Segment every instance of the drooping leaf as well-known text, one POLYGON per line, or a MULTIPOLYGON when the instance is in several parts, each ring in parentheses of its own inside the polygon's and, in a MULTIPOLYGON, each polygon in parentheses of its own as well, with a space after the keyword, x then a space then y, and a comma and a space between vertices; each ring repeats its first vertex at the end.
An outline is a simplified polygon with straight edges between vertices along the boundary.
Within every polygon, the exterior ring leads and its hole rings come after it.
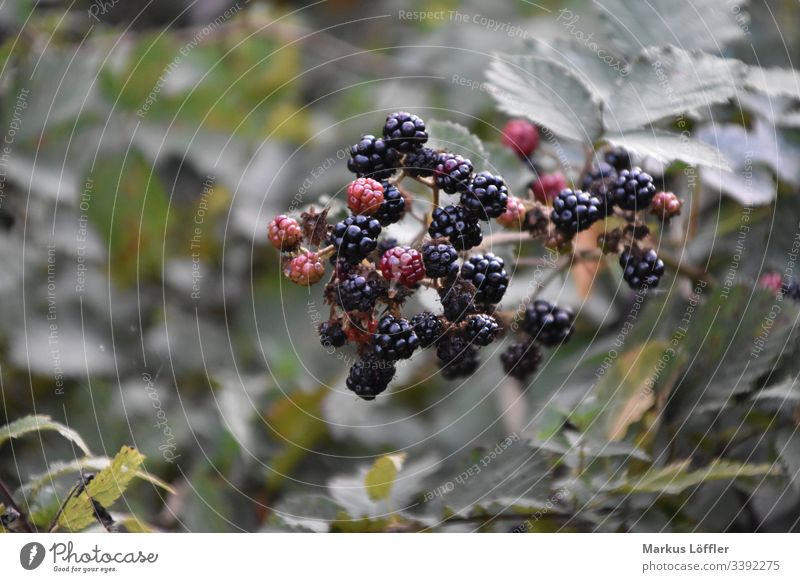
POLYGON ((17 420, 7 425, 0 427, 0 445, 12 438, 19 438, 30 432, 47 430, 56 431, 62 436, 77 445, 85 454, 90 455, 90 451, 87 445, 79 434, 72 429, 62 424, 52 420, 49 416, 43 415, 30 415, 17 420))
POLYGON ((691 487, 715 481, 754 477, 778 474, 775 465, 766 463, 756 465, 724 460, 716 460, 703 469, 690 470, 690 460, 685 460, 659 468, 651 470, 642 475, 630 477, 623 483, 608 488, 609 492, 626 494, 635 493, 651 493, 667 495, 676 495, 691 487))
POLYGON ((110 465, 100 471, 89 483, 83 491, 68 500, 58 520, 58 526, 63 529, 71 531, 78 531, 83 529, 93 522, 95 518, 93 512, 92 499, 107 509, 123 494, 131 482, 137 475, 145 457, 135 448, 124 446, 114 458, 110 465))
POLYGON ((491 93, 502 110, 510 115, 526 117, 532 121, 545 127, 558 136, 584 142, 593 141, 599 137, 602 131, 601 105, 599 97, 580 81, 576 74, 561 64, 548 59, 519 55, 498 55, 493 58, 487 74, 491 93))
POLYGON ((383 456, 376 460, 364 478, 364 485, 371 500, 375 501, 388 500, 398 473, 401 470, 405 460, 405 453, 393 454, 383 456))
POLYGON ((469 159, 475 164, 487 164, 489 156, 481 139, 474 135, 465 126, 449 121, 441 121, 433 119, 427 123, 427 129, 430 136, 427 146, 433 149, 440 149, 457 152, 469 159))
POLYGON ((608 35, 625 54, 636 54, 644 46, 659 44, 672 44, 690 49, 717 51, 727 43, 735 41, 745 36, 744 26, 749 23, 749 17, 740 3, 735 4, 736 12, 726 0, 705 0, 701 2, 677 2, 670 0, 596 0, 594 4, 606 24, 608 35))
POLYGON ((603 137, 603 141, 624 147, 640 156, 649 156, 667 165, 678 160, 690 165, 714 168, 729 169, 729 165, 720 151, 710 145, 691 139, 685 139, 678 135, 658 130, 637 132, 628 132, 618 135, 608 134, 603 137))
POLYGON ((618 82, 616 89, 605 105, 603 117, 606 129, 615 133, 624 133, 642 128, 661 120, 674 118, 698 110, 707 110, 712 104, 723 103, 735 96, 741 79, 745 73, 745 65, 739 61, 717 57, 706 53, 685 50, 669 46, 660 48, 653 47, 644 49, 631 64, 630 73, 618 82))

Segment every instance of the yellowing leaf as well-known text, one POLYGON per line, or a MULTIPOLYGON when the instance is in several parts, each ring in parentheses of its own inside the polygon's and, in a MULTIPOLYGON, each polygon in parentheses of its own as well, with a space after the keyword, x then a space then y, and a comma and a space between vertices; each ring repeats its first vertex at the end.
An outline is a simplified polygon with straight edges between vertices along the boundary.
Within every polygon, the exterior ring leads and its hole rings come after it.
POLYGON ((398 473, 402 467, 406 456, 404 453, 381 456, 373 465, 367 473, 364 480, 364 485, 371 500, 375 501, 388 500, 398 473))
POLYGON ((69 499, 58 519, 58 526, 71 531, 79 531, 92 523, 95 519, 92 505, 92 499, 107 508, 117 500, 125 491, 133 478, 137 476, 145 457, 135 448, 124 446, 113 459, 110 465, 100 471, 88 485, 85 490, 69 499))
POLYGON ((56 431, 62 436, 76 444, 85 454, 90 455, 89 448, 77 432, 62 424, 52 420, 49 416, 43 415, 29 415, 4 426, 0 427, 0 445, 12 438, 18 438, 30 432, 49 430, 56 431))

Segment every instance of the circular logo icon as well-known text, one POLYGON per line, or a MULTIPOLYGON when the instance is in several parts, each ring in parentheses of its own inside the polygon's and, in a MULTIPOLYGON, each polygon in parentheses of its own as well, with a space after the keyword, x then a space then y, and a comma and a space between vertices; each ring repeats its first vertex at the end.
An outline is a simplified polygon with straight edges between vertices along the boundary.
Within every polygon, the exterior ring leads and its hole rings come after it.
POLYGON ((23 546, 20 552, 20 562, 23 568, 27 570, 33 570, 40 566, 45 557, 45 549, 43 545, 37 542, 29 542, 23 546))

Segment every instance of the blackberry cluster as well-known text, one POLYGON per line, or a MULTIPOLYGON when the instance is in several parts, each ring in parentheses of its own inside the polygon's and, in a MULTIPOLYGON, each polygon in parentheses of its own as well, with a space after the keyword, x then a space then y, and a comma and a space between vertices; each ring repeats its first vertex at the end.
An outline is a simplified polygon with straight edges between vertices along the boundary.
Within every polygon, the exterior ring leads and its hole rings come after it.
POLYGON ((454 247, 459 250, 467 250, 480 244, 483 238, 480 224, 477 217, 469 212, 461 206, 454 206, 450 205, 443 208, 437 208, 433 210, 431 223, 428 230, 429 234, 432 238, 448 238, 454 247))
POLYGON ((455 194, 467 190, 474 167, 471 161, 459 155, 448 153, 443 153, 439 155, 434 171, 437 186, 445 192, 449 194, 455 194))
POLYGON ((373 338, 373 345, 376 356, 385 360, 393 361, 410 358, 420 342, 412 326, 407 320, 389 315, 385 315, 379 322, 376 334, 373 338))
POLYGON ((362 358, 356 361, 350 369, 346 383, 347 388, 363 399, 369 401, 374 400, 377 395, 385 391, 394 376, 396 371, 394 363, 380 359, 373 353, 369 353, 362 358))
POLYGON ((620 171, 614 183, 613 189, 610 192, 614 204, 623 209, 636 211, 646 209, 652 201, 656 193, 656 189, 651 176, 640 169, 640 168, 636 167, 629 170, 624 170, 620 171))
POLYGON ((571 335, 573 316, 571 311, 567 308, 560 308, 544 300, 537 300, 527 307, 522 324, 522 328, 533 337, 534 341, 549 347, 555 346, 567 341, 571 335))
POLYGON ((605 206, 598 197, 584 192, 565 189, 553 200, 553 209, 551 215, 551 220, 557 228, 568 234, 574 234, 580 231, 588 229, 593 224, 605 216, 605 206))
POLYGON ((467 340, 478 346, 487 346, 493 342, 499 332, 500 328, 494 317, 486 314, 476 314, 469 317, 466 324, 465 333, 467 340))
POLYGON ((372 312, 382 291, 375 278, 370 278, 360 273, 350 273, 345 279, 339 282, 335 289, 336 296, 336 300, 343 310, 347 312, 354 311, 368 313, 372 312))
POLYGON ((664 273, 665 266, 662 260, 658 258, 657 253, 652 249, 641 251, 627 247, 620 255, 620 265, 623 269, 623 277, 632 289, 637 290, 648 288, 656 287, 664 273))
POLYGON ((439 159, 439 153, 429 148, 421 148, 408 154, 404 157, 403 164, 403 168, 408 175, 415 177, 431 177, 434 173, 434 169, 438 163, 439 159))
POLYGON ((475 302, 481 304, 493 304, 501 301, 507 289, 509 282, 509 278, 504 268, 504 263, 503 259, 491 253, 475 255, 466 260, 461 269, 461 277, 475 285, 476 293, 474 297, 475 302))
POLYGON ((348 170, 360 177, 364 176, 379 180, 390 177, 400 165, 400 155, 397 150, 387 144, 384 140, 371 135, 364 135, 359 142, 350 148, 350 158, 347 164, 348 170))
POLYGON ((320 340, 323 347, 341 347, 347 343, 347 337, 343 329, 342 322, 339 320, 329 320, 320 324, 319 331, 320 340))
POLYGON ((329 240, 330 244, 334 247, 337 257, 345 259, 352 264, 356 264, 363 260, 371 252, 377 247, 377 239, 382 230, 380 222, 376 218, 360 215, 351 215, 335 225, 332 230, 329 240))
POLYGON ((398 188, 387 181, 381 182, 384 188, 383 197, 383 202, 375 212, 375 216, 382 226, 387 226, 395 223, 402 219, 406 210, 406 202, 405 198, 398 188))
POLYGON ((501 355, 501 361, 505 372, 511 376, 521 381, 525 381, 529 376, 535 373, 538 368, 541 357, 540 351, 535 343, 517 342, 513 342, 508 347, 501 355))
POLYGON ((481 172, 474 175, 467 188, 461 195, 461 204, 469 211, 481 219, 486 220, 499 217, 505 212, 508 202, 508 190, 502 178, 487 172, 481 172))
POLYGON ((459 270, 456 262, 458 258, 458 253, 454 247, 450 244, 433 242, 424 245, 422 249, 423 261, 425 270, 428 276, 435 278, 445 277, 446 278, 452 278, 456 276, 459 270))
POLYGON ((428 139, 425 123, 421 118, 416 115, 405 112, 397 112, 388 116, 383 129, 383 135, 386 142, 391 146, 404 153, 411 152, 422 146, 428 139))
POLYGON ((436 353, 442 374, 445 379, 452 379, 469 376, 476 370, 479 364, 477 357, 477 350, 465 337, 457 333, 452 333, 442 338, 439 342, 436 353))
POLYGON ((438 316, 428 311, 425 311, 412 317, 411 321, 411 325, 419 340, 420 347, 427 348, 435 344, 442 335, 444 331, 444 327, 438 316))

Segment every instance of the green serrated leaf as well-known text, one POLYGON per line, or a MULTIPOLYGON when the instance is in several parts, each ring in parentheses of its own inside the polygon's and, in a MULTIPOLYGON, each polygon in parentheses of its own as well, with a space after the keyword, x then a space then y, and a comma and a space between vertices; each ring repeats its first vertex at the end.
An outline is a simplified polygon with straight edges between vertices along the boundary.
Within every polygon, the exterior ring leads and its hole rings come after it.
POLYGON ((81 493, 70 498, 65 505, 57 523, 60 528, 71 531, 78 531, 83 529, 95 520, 92 504, 92 499, 108 509, 125 491, 130 483, 137 475, 145 457, 135 448, 124 446, 114 458, 109 466, 101 470, 81 493))
POLYGON ((62 436, 77 445, 85 454, 90 455, 90 451, 87 445, 77 432, 70 428, 62 424, 52 420, 49 416, 43 415, 29 415, 4 426, 0 427, 0 445, 12 438, 18 438, 28 433, 38 431, 48 430, 57 432, 62 436))
POLYGON ((495 55, 486 74, 491 92, 501 110, 511 115, 526 117, 532 121, 547 128, 558 136, 584 142, 597 140, 602 132, 601 103, 599 97, 578 78, 570 69, 552 60, 522 55, 495 55))
POLYGON ((725 102, 734 97, 747 68, 739 61, 722 58, 696 51, 687 51, 673 46, 645 48, 631 65, 629 74, 618 82, 616 90, 605 104, 603 117, 606 128, 611 132, 621 134, 642 128, 661 120, 672 118, 697 110, 705 110, 711 105, 725 102))
POLYGON ((766 463, 757 465, 747 464, 724 460, 716 460, 706 467, 693 471, 689 470, 691 460, 684 460, 657 469, 653 469, 639 476, 629 478, 626 482, 612 487, 607 490, 613 493, 627 494, 632 493, 650 493, 670 495, 676 495, 691 487, 714 481, 771 475, 777 474, 775 465, 766 463))
POLYGON ((472 160, 474 164, 487 163, 489 155, 484 146, 482 140, 473 134, 465 126, 449 121, 432 120, 427 123, 427 127, 430 138, 427 145, 431 148, 455 151, 472 160))
POLYGON ((729 170, 729 165, 720 151, 712 146, 692 139, 687 139, 675 134, 658 130, 633 132, 617 135, 605 135, 602 141, 615 145, 619 145, 641 156, 649 156, 665 164, 680 161, 690 165, 729 170))
POLYGON ((745 26, 749 24, 749 17, 744 11, 746 0, 738 2, 733 6, 725 0, 705 0, 701 2, 676 2, 672 0, 597 0, 593 3, 606 25, 609 36, 620 50, 627 54, 636 54, 644 44, 668 43, 691 49, 717 51, 725 44, 745 37, 745 26))
POLYGON ((369 498, 373 501, 388 500, 395 482, 398 473, 402 467, 405 460, 405 453, 393 454, 383 456, 377 459, 365 476, 364 483, 369 498))

